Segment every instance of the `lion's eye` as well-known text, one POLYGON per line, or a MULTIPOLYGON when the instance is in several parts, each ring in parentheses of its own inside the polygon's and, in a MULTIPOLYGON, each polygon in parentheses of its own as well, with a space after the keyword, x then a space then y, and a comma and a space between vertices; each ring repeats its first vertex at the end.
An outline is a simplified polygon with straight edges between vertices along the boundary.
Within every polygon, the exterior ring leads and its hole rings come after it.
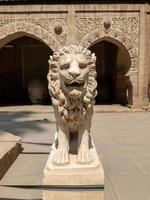
POLYGON ((65 64, 60 66, 62 70, 63 69, 68 69, 69 68, 69 64, 65 64))
POLYGON ((85 68, 87 65, 84 63, 80 63, 79 67, 81 68, 85 68))

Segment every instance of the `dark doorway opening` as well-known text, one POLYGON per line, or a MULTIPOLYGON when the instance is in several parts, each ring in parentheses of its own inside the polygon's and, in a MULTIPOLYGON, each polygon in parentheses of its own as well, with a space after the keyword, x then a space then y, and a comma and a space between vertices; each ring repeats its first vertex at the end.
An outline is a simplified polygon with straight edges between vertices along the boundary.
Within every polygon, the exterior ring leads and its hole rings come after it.
POLYGON ((111 42, 104 40, 102 41, 97 43, 91 46, 89 49, 96 55, 97 59, 96 63, 97 79, 98 86, 97 87, 98 94, 96 98, 96 104, 117 104, 126 105, 128 104, 127 93, 127 86, 129 81, 129 77, 125 76, 129 69, 130 65, 130 58, 128 53, 126 49, 122 48, 115 44, 111 42))
POLYGON ((111 43, 106 41, 102 41, 102 42, 96 44, 89 49, 96 54, 97 60, 96 66, 97 72, 97 78, 98 86, 97 91, 98 89, 98 94, 96 98, 96 102, 99 104, 108 104, 115 103, 116 91, 116 75, 117 57, 118 47, 115 45, 111 43))
POLYGON ((14 40, 8 43, 0 49, 0 58, 1 62, 0 73, 0 105, 11 104, 30 104, 32 100, 31 95, 35 95, 36 91, 29 91, 29 87, 34 85, 38 85, 36 89, 38 94, 42 87, 43 93, 41 90, 41 95, 44 95, 43 102, 44 103, 50 99, 48 94, 47 87, 47 83, 48 63, 49 55, 52 54, 52 50, 44 43, 29 37, 25 36, 14 40), (40 84, 42 85, 40 88, 40 84))

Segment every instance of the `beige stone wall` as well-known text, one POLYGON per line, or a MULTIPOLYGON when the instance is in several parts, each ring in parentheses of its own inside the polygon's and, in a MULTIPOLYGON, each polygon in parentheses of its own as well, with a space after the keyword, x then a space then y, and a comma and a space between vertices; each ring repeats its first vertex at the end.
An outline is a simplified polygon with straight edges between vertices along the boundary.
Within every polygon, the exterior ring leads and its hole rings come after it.
MULTIPOLYGON (((147 60, 148 75, 148 85, 149 83, 150 84, 150 63, 149 58, 150 60, 150 6, 149 9, 147 10, 146 25, 147 29, 146 42, 147 40, 146 46, 146 50, 147 54, 146 55, 147 59, 146 62, 147 60)), ((149 86, 149 89, 148 87, 149 93, 149 101, 150 99, 150 85, 149 86)))
POLYGON ((80 44, 88 48, 95 43, 105 39, 119 46, 123 44, 131 59, 131 65, 128 73, 132 88, 133 97, 132 101, 135 106, 139 105, 141 106, 146 104, 147 102, 148 80, 150 80, 150 67, 147 58, 150 54, 148 50, 150 46, 149 36, 150 34, 150 5, 144 4, 114 4, 105 5, 99 4, 77 4, 73 5, 40 5, 8 6, 0 6, 0 46, 1 46, 18 37, 25 35, 30 36, 46 43, 53 51, 64 45, 75 44, 80 44))

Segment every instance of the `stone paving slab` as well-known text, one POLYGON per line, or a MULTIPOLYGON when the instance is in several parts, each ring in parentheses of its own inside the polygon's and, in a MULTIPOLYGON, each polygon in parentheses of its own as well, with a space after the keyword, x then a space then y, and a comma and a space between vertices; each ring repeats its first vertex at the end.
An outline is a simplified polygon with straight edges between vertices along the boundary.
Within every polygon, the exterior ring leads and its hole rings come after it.
POLYGON ((42 200, 42 194, 41 190, 35 189, 37 190, 33 189, 29 189, 17 188, 16 186, 16 188, 4 186, 0 186, 0 200, 42 200))
POLYGON ((149 200, 150 198, 150 174, 129 173, 111 173, 110 175, 109 173, 110 180, 116 195, 119 200, 149 200))
POLYGON ((21 137, 22 142, 28 142, 37 144, 38 143, 52 143, 54 138, 54 134, 56 130, 55 123, 54 115, 52 114, 38 114, 32 113, 23 112, 19 113, 0 113, 0 129, 4 130, 8 132, 11 132, 16 135, 20 137, 21 137), (41 136, 42 133, 42 138, 41 136))
POLYGON ((146 156, 134 156, 133 158, 143 173, 150 175, 150 155, 146 156))
POLYGON ((42 178, 44 168, 46 164, 47 159, 49 154, 20 154, 17 159, 16 161, 8 171, 1 181, 0 180, 0 185, 22 185, 41 185, 41 176, 42 178))
POLYGON ((48 154, 50 153, 50 149, 51 143, 44 143, 46 144, 40 143, 42 144, 38 143, 27 143, 29 142, 25 143, 23 141, 22 146, 23 149, 22 153, 27 154, 34 153, 38 154, 42 153, 40 154, 44 153, 42 154, 48 154))
POLYGON ((133 159, 128 157, 110 157, 106 156, 108 157, 101 157, 102 163, 103 161, 103 166, 107 172, 112 173, 139 173, 139 174, 144 172, 141 169, 133 159))
MULTIPOLYGON (((25 105, 23 106, 4 106, 0 107, 0 112, 9 112, 9 113, 13 112, 17 113, 20 112, 24 112, 41 113, 53 113, 54 111, 52 106, 42 105, 25 105)), ((94 110, 95 112, 99 112, 103 113, 107 112, 111 113, 109 112, 143 112, 147 111, 147 109, 137 108, 130 108, 126 106, 122 106, 118 104, 119 105, 115 104, 117 105, 113 104, 115 105, 96 105, 94 106, 94 110)))
POLYGON ((117 196, 112 184, 111 185, 111 180, 110 179, 106 174, 105 177, 105 200, 118 200, 117 196))
POLYGON ((13 133, 10 133, 0 130, 0 142, 20 142, 21 140, 21 138, 17 136, 12 134, 13 133))
POLYGON ((42 200, 42 190, 37 188, 38 189, 26 188, 21 188, 21 186, 30 186, 35 185, 34 186, 38 185, 38 186, 42 184, 42 180, 43 170, 44 168, 49 154, 34 154, 35 152, 31 153, 33 154, 20 154, 17 159, 0 182, 0 199, 3 198, 1 199, 7 198, 13 200, 31 200, 29 199, 36 200, 42 200), (10 187, 7 186, 9 185, 10 187), (14 187, 11 186, 16 186, 14 187))
MULTIPOLYGON (((150 188, 149 170, 150 162, 150 114, 149 112, 133 113, 120 113, 94 113, 92 132, 94 136, 94 140, 99 154, 102 161, 105 173, 105 200, 149 200, 150 198, 148 188, 150 188)), ((41 156, 46 155, 48 150, 46 144, 44 148, 44 143, 47 144, 53 141, 55 129, 54 117, 53 113, 29 113, 26 115, 19 113, 17 115, 10 113, 2 113, 5 115, 0 115, 0 121, 5 122, 10 122, 7 126, 0 124, 4 131, 13 130, 14 133, 22 137, 24 142, 32 142, 29 144, 25 143, 24 149, 25 153, 22 156, 30 152, 36 155, 36 152, 41 151, 41 156), (45 117, 51 123, 45 123, 43 120, 45 117)), ((38 163, 45 162, 45 161, 39 159, 38 163)), ((29 170, 28 166, 24 164, 28 169, 29 170)), ((32 157, 30 157, 32 162, 32 157)))

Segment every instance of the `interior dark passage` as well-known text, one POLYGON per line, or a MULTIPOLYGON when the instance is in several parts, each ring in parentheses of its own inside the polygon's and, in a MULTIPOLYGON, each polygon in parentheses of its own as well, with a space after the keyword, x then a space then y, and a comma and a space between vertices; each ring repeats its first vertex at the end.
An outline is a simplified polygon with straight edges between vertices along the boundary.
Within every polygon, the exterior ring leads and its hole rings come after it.
POLYGON ((39 103, 45 103, 48 99, 47 83, 48 63, 49 55, 52 54, 52 50, 48 46, 41 42, 35 39, 25 36, 14 40, 8 43, 0 49, 0 58, 1 62, 0 71, 0 104, 18 104, 39 103))
POLYGON ((125 105, 128 103, 127 96, 127 88, 128 77, 124 77, 127 72, 129 68, 130 62, 129 64, 129 59, 126 54, 127 54, 126 50, 122 49, 115 44, 111 42, 107 41, 102 41, 93 45, 89 48, 92 52, 94 52, 97 58, 96 64, 97 78, 98 87, 97 88, 98 94, 96 98, 96 104, 120 104, 125 105))

